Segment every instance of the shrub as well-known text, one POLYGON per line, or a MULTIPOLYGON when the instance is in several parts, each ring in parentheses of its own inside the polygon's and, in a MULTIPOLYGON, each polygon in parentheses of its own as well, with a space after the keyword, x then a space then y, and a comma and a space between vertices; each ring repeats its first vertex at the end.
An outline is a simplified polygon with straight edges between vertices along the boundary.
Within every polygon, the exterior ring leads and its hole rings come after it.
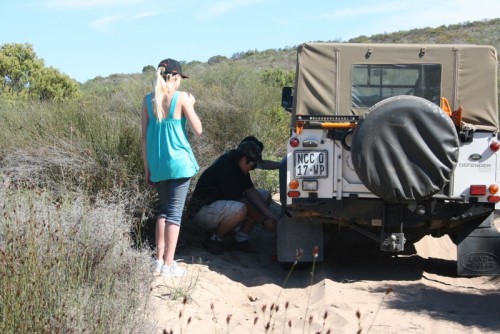
POLYGON ((151 281, 149 273, 150 254, 146 249, 133 249, 129 232, 133 221, 127 213, 126 206, 135 199, 127 193, 117 192, 106 200, 99 197, 90 202, 83 196, 56 196, 40 188, 18 188, 7 178, 3 178, 0 188, 0 269, 0 333, 71 333, 75 332, 106 333, 147 333, 153 329, 152 324, 147 323, 141 310, 144 309, 151 281))

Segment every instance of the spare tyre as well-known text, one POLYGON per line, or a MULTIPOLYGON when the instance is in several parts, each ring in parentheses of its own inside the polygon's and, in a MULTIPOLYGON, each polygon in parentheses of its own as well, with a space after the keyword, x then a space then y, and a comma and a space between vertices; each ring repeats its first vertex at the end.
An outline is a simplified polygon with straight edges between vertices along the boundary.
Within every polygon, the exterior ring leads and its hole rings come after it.
POLYGON ((458 160, 459 142, 456 130, 452 121, 441 108, 429 101, 415 96, 396 96, 384 100, 371 107, 362 118, 355 129, 352 137, 351 150, 353 165, 358 176, 365 186, 376 195, 391 203, 401 203, 422 200, 438 192, 449 182, 458 160))

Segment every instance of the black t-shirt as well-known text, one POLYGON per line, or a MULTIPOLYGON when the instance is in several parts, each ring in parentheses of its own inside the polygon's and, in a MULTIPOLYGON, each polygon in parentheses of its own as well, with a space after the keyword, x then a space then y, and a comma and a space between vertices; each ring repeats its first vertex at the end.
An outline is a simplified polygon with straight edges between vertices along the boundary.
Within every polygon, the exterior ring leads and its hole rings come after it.
POLYGON ((218 200, 240 200, 244 197, 243 192, 254 186, 249 173, 245 175, 238 164, 230 159, 227 154, 223 154, 209 167, 203 172, 197 182, 196 186, 189 203, 188 210, 191 214, 195 214, 202 206, 210 204, 218 200))

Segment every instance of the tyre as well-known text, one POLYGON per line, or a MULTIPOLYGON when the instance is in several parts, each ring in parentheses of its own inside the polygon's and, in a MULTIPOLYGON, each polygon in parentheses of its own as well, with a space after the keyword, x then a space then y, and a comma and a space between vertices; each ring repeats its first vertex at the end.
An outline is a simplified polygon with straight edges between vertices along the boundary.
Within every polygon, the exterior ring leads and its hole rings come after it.
POLYGON ((391 203, 402 203, 421 200, 427 198, 440 191, 450 180, 458 160, 459 144, 457 132, 451 119, 436 105, 422 98, 411 96, 396 96, 384 100, 376 104, 368 110, 355 129, 352 137, 351 150, 353 165, 356 172, 361 181, 374 194, 391 203))

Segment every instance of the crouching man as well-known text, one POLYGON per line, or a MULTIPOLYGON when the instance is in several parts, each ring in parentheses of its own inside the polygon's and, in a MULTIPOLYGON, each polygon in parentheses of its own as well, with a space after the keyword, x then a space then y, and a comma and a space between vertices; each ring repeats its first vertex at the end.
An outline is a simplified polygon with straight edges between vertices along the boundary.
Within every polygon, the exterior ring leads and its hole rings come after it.
POLYGON ((275 231, 278 219, 268 207, 271 201, 269 191, 259 191, 255 188, 250 176, 250 171, 256 168, 257 164, 262 163, 262 149, 255 141, 242 141, 236 149, 231 150, 217 158, 201 175, 198 180, 187 209, 193 216, 194 223, 211 234, 203 243, 206 250, 215 255, 220 255, 224 253, 224 237, 234 232, 234 242, 228 248, 241 251, 253 252, 249 242, 249 235, 255 224, 261 224, 266 230, 275 231))

